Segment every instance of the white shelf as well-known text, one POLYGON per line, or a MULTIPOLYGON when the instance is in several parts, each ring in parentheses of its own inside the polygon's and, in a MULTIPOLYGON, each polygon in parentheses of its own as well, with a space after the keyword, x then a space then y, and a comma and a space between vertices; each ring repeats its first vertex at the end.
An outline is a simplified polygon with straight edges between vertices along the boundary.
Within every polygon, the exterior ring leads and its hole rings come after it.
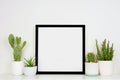
POLYGON ((5 75, 1 74, 0 76, 0 80, 119 80, 120 79, 120 75, 106 76, 96 76, 92 77, 81 75, 43 75, 29 76, 23 76, 25 75, 19 76, 9 75, 5 75))

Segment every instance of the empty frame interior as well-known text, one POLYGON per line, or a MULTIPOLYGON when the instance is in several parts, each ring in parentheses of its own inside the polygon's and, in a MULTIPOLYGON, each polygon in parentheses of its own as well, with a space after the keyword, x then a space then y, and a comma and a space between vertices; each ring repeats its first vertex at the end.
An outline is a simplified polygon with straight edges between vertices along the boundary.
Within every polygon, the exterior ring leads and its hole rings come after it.
POLYGON ((67 26, 58 26, 50 25, 52 26, 37 25, 37 56, 37 60, 38 72, 59 72, 57 73, 64 72, 82 72, 84 71, 83 66, 84 66, 83 61, 84 63, 83 52, 84 52, 83 45, 84 39, 83 31, 83 27, 79 26, 76 27, 76 26, 71 27, 67 26))

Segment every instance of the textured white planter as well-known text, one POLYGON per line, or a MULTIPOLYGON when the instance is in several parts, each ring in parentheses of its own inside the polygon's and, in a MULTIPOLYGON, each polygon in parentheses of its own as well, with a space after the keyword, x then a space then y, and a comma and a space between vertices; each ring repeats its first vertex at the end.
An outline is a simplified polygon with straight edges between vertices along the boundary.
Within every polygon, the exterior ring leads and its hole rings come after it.
POLYGON ((23 69, 24 65, 22 61, 13 61, 12 64, 12 74, 15 75, 22 75, 23 73, 23 69))
POLYGON ((112 75, 113 71, 113 62, 111 61, 98 61, 99 65, 99 67, 100 75, 107 76, 108 75, 112 75))
POLYGON ((85 63, 85 74, 89 76, 97 76, 98 74, 98 63, 85 63))
POLYGON ((31 76, 37 75, 36 74, 37 67, 36 66, 34 67, 24 67, 24 75, 31 76))

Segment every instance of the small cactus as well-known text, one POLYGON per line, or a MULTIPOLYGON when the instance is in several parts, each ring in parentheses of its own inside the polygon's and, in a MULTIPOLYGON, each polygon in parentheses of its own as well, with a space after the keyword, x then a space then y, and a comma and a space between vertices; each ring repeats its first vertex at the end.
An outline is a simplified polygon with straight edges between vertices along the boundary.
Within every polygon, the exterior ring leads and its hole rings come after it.
POLYGON ((16 36, 18 37, 15 38, 13 34, 10 34, 8 38, 10 46, 12 47, 13 51, 14 62, 15 61, 21 61, 22 54, 22 50, 25 46, 26 45, 26 41, 25 40, 22 44, 21 41, 21 37, 16 36))
POLYGON ((93 52, 89 52, 86 57, 87 58, 86 61, 89 62, 93 62, 93 63, 97 62, 97 60, 96 56, 93 52))

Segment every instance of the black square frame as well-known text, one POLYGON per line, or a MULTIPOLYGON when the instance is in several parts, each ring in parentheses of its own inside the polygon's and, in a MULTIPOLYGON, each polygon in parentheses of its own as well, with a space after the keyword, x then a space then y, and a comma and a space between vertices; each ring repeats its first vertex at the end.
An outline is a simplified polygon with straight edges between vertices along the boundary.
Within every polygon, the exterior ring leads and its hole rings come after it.
POLYGON ((39 25, 35 25, 35 63, 37 67, 37 74, 85 74, 85 25, 41 25, 37 24, 39 25), (82 60, 83 58, 82 62, 83 60, 82 65, 83 65, 82 68, 84 70, 80 71, 70 71, 72 72, 68 71, 61 71, 63 72, 57 71, 38 71, 38 46, 39 48, 38 44, 39 42, 38 43, 39 39, 38 41, 39 38, 38 37, 39 33, 38 35, 39 30, 38 29, 42 27, 56 27, 54 28, 61 27, 78 27, 82 28, 82 38, 83 36, 82 41, 83 41, 82 44, 82 53, 83 51, 82 56, 83 57, 82 60))

